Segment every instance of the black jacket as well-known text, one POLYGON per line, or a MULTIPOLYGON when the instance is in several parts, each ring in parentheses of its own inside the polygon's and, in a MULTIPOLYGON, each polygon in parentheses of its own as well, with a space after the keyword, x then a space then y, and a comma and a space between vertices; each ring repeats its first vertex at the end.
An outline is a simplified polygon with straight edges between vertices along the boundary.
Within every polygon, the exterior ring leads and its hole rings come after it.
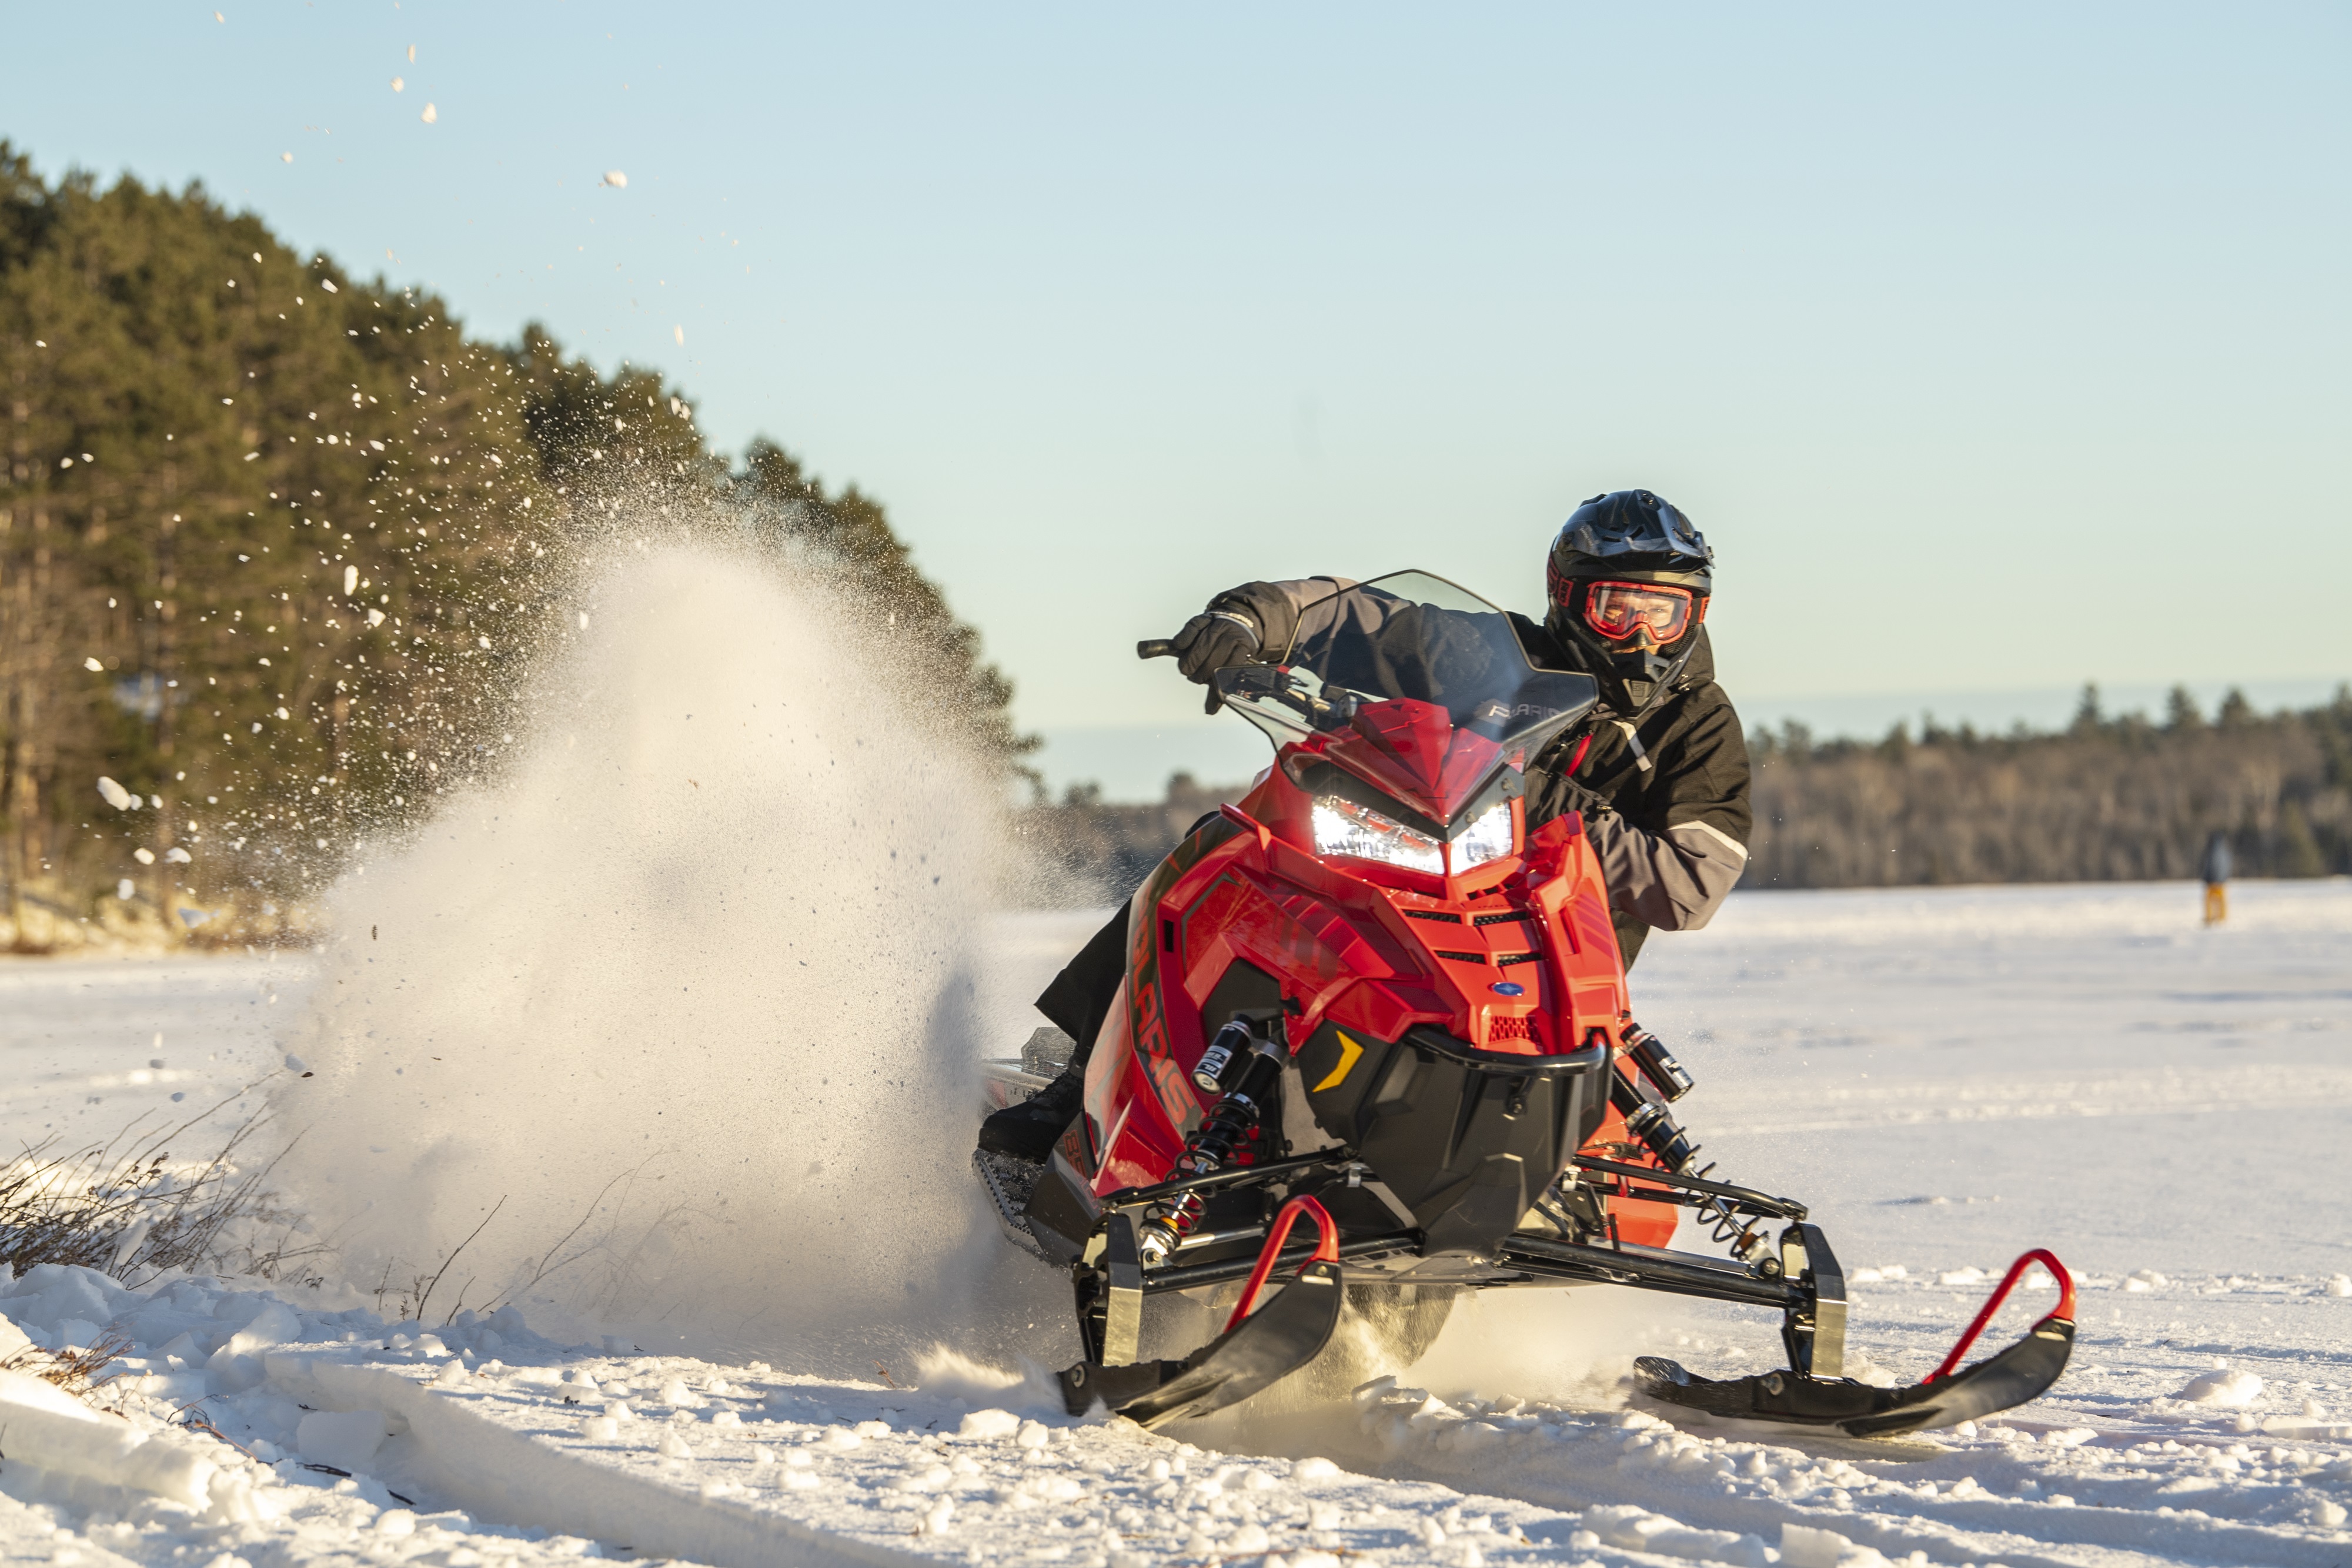
MULTIPOLYGON (((1527 774, 1529 826, 1581 810, 1611 890, 1614 923, 1624 960, 1630 967, 1651 929, 1696 930, 1706 925, 1742 873, 1752 822, 1749 767, 1741 727, 1727 696, 1715 682, 1710 643, 1704 625, 1693 633, 1700 642, 1670 692, 1636 723, 1604 707, 1539 755, 1527 774)), ((1248 583, 1220 596, 1214 605, 1242 611, 1258 623, 1265 646, 1278 650, 1289 645, 1302 608, 1353 583, 1345 579, 1248 583)), ((1584 668, 1577 648, 1558 643, 1540 623, 1515 614, 1511 618, 1531 659, 1540 666, 1572 671, 1584 668)))

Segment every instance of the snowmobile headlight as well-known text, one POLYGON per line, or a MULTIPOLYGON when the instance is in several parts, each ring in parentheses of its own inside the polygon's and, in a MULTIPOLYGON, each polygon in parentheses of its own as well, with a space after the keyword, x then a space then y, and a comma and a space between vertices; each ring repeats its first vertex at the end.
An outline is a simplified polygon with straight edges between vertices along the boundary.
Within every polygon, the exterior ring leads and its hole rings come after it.
POLYGON ((1343 854, 1437 875, 1444 873, 1441 848, 1435 840, 1409 829, 1370 809, 1329 795, 1317 798, 1311 814, 1318 854, 1343 854))
POLYGON ((1511 802, 1504 799, 1481 814, 1451 843, 1453 869, 1456 874, 1512 853, 1516 848, 1511 802))

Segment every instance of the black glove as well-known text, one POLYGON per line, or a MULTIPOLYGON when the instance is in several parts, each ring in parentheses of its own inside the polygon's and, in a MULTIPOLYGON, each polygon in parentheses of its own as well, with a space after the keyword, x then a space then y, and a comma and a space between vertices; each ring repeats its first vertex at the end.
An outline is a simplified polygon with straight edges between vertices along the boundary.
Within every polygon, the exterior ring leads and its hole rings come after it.
MULTIPOLYGON (((1218 669, 1255 661, 1262 648, 1257 627, 1246 615, 1235 611, 1214 610, 1192 617, 1171 640, 1179 658, 1179 670, 1187 679, 1207 686, 1218 669)), ((1214 714, 1222 703, 1213 685, 1207 695, 1205 711, 1214 714)))

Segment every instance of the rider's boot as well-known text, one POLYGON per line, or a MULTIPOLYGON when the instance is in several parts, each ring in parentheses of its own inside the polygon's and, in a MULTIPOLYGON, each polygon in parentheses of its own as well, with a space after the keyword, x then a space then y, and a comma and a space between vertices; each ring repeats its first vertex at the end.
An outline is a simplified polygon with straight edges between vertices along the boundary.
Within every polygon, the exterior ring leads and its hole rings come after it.
POLYGON ((982 1121, 977 1143, 980 1150, 1034 1164, 1044 1164, 1050 1156, 1055 1144, 1077 1113, 1083 1094, 1084 1070, 1073 1062, 1033 1098, 994 1112, 982 1121))

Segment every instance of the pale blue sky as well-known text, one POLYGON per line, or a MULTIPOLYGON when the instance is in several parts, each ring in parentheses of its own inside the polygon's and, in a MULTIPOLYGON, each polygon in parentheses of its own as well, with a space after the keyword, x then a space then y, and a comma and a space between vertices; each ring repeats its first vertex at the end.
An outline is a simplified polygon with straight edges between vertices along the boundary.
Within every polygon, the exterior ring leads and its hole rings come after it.
POLYGON ((441 290, 476 330, 503 337, 533 314, 604 362, 626 355, 673 372, 725 444, 762 432, 876 494, 1018 685, 1026 725, 1185 724, 1195 694, 1125 653, 1222 586, 1256 575, 1425 567, 1535 610, 1544 544, 1574 501, 1601 488, 1647 484, 1689 510, 1719 549, 1716 627, 1727 686, 1749 703, 2167 683, 2306 682, 2352 675, 2352 620, 2336 601, 2351 560, 2352 12, 2340 5, 1544 6, 834 7, 241 0, 230 5, 13 7, 0 59, 0 129, 41 164, 205 184, 304 246, 441 290))

